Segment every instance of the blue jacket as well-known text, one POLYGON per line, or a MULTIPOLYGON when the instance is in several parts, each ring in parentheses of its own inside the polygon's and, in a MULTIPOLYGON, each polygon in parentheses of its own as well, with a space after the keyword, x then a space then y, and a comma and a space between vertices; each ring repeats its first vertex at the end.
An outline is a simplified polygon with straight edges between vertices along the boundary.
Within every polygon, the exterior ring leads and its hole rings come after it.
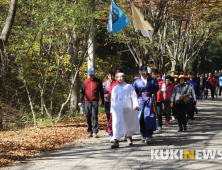
POLYGON ((193 79, 193 81, 189 80, 188 83, 188 84, 192 86, 195 92, 197 98, 199 96, 199 92, 200 86, 199 81, 197 79, 193 79))
POLYGON ((219 80, 219 86, 222 87, 222 77, 220 77, 219 80))

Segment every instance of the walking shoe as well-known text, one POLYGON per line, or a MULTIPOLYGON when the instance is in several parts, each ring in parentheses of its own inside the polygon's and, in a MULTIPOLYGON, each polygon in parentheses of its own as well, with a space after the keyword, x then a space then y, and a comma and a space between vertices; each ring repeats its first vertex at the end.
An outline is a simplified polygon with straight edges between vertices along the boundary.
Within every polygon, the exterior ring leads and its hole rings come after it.
POLYGON ((88 133, 87 137, 90 138, 88 137, 93 137, 91 133, 88 133))
POLYGON ((143 136, 142 139, 141 138, 140 142, 145 143, 145 138, 143 136))
POLYGON ((147 144, 150 144, 151 142, 151 140, 148 136, 145 140, 146 145, 147 144))
POLYGON ((183 128, 181 126, 178 131, 179 132, 183 132, 183 128))
POLYGON ((114 143, 114 138, 112 137, 109 142, 112 143, 114 143))
POLYGON ((110 146, 112 147, 110 148, 119 148, 119 141, 116 139, 114 139, 114 144, 110 146))
POLYGON ((132 137, 130 136, 131 137, 127 137, 127 141, 129 146, 132 146, 133 142, 132 141, 132 137))
POLYGON ((175 119, 174 115, 173 117, 172 115, 172 121, 176 120, 175 119))
POLYGON ((161 132, 162 131, 162 127, 158 127, 159 132, 161 132))
POLYGON ((96 134, 98 133, 93 133, 93 137, 95 138, 99 138, 100 137, 96 134))
POLYGON ((187 126, 184 126, 184 132, 187 132, 187 126))
POLYGON ((113 134, 114 133, 108 133, 110 137, 111 136, 112 138, 113 134))

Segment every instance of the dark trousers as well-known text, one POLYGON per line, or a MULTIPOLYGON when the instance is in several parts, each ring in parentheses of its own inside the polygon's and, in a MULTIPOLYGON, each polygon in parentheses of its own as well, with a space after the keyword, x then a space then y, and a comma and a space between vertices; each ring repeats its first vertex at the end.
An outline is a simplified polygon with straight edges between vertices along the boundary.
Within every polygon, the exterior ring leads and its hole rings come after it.
POLYGON ((85 102, 86 119, 87 123, 87 129, 88 133, 98 133, 98 102, 85 102), (93 130, 92 132, 92 128, 91 117, 93 117, 93 130))
POLYGON ((147 138, 147 137, 151 137, 153 133, 153 130, 146 130, 144 118, 144 114, 142 114, 140 120, 140 130, 142 137, 147 138))
POLYGON ((214 99, 215 91, 215 86, 213 85, 210 86, 211 91, 211 95, 212 99, 214 99))
POLYGON ((208 95, 208 89, 204 89, 204 98, 207 99, 208 95))
POLYGON ((171 113, 171 101, 164 101, 163 104, 164 104, 164 108, 163 113, 167 119, 169 121, 170 121, 171 113))
POLYGON ((173 104, 172 113, 175 118, 176 120, 177 118, 177 117, 175 109, 175 101, 173 104))
POLYGON ((221 96, 222 85, 221 87, 220 85, 219 92, 219 96, 221 96))
POLYGON ((195 106, 195 102, 191 102, 187 107, 187 120, 192 119, 190 120, 194 120, 194 116, 195 106))
POLYGON ((109 122, 110 118, 110 102, 105 102, 105 110, 107 118, 107 122, 109 122))
POLYGON ((162 114, 161 116, 162 110, 162 102, 157 102, 156 106, 158 121, 158 127, 162 127, 162 114))
POLYGON ((183 124, 184 127, 185 125, 186 127, 186 123, 187 125, 186 119, 187 105, 175 104, 175 108, 177 116, 178 123, 181 128, 183 124))

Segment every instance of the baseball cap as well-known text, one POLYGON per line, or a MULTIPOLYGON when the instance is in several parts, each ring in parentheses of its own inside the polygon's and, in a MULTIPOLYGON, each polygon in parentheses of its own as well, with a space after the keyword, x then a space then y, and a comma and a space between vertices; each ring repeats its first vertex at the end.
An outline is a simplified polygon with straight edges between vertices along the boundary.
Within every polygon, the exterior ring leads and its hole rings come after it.
POLYGON ((93 68, 89 68, 88 71, 88 75, 94 75, 95 73, 95 69, 93 68))

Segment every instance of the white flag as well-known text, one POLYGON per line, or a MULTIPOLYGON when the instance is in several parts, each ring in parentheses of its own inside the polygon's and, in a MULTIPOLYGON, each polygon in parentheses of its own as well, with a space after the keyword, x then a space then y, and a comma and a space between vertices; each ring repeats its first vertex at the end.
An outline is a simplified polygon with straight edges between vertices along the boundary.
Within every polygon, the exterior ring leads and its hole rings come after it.
POLYGON ((141 12, 135 7, 133 3, 131 3, 131 7, 133 19, 133 23, 135 28, 135 31, 141 30, 141 32, 144 37, 148 37, 151 41, 152 38, 152 34, 153 36, 154 31, 153 27, 150 25, 148 21, 145 21, 145 19, 141 12))

